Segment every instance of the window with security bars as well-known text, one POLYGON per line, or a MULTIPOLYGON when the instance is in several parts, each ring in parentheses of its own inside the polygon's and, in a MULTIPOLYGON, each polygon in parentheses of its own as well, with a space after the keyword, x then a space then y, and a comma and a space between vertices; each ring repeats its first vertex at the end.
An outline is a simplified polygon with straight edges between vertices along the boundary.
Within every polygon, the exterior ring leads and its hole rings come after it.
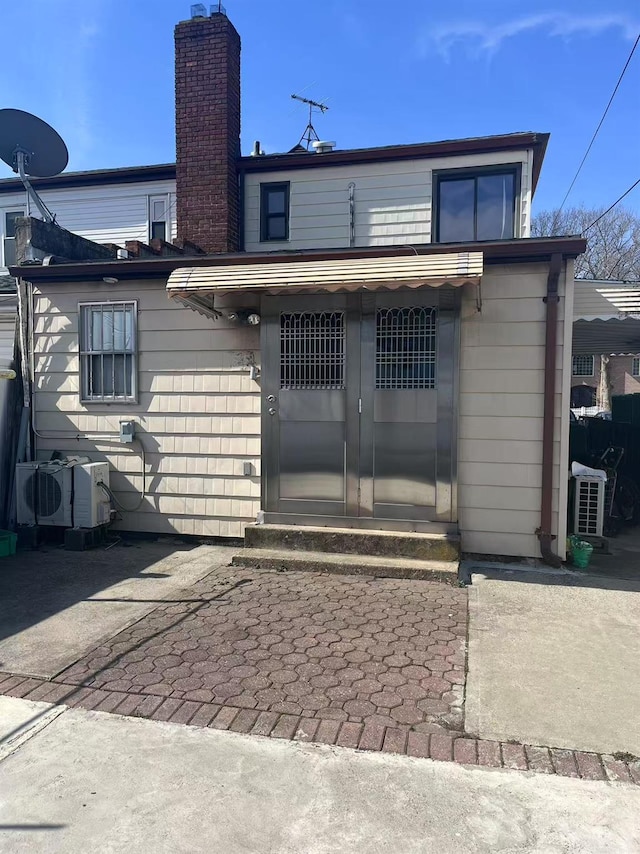
POLYGON ((87 402, 108 402, 112 401, 135 402, 137 393, 136 382, 137 363, 136 340, 137 306, 135 302, 116 302, 100 304, 80 304, 80 320, 81 398, 87 402))
POLYGON ((303 390, 327 390, 344 388, 344 365, 345 343, 344 313, 340 311, 334 312, 297 312, 281 314, 281 376, 280 385, 282 389, 303 390))
POLYGON ((594 376, 594 355, 574 355, 572 361, 572 376, 594 376))
POLYGON ((635 356, 632 360, 632 377, 640 377, 640 356, 635 356))
POLYGON ((435 308, 423 307, 379 308, 376 317, 376 389, 434 389, 436 385, 436 331, 437 313, 435 308))

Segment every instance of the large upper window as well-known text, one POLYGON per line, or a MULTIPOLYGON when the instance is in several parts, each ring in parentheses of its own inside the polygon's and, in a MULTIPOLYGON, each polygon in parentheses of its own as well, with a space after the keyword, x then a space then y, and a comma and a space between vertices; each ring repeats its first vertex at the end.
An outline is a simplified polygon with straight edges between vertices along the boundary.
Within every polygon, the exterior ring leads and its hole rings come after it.
POLYGON ((137 306, 135 302, 112 302, 114 303, 80 304, 80 319, 81 397, 83 401, 100 402, 123 401, 136 402, 136 370, 137 366, 136 337, 137 306))
POLYGON ((2 262, 5 267, 13 266, 16 262, 16 219, 26 216, 24 210, 13 210, 3 212, 3 245, 2 262))
POLYGON ((260 214, 261 218, 261 241, 284 241, 289 239, 289 182, 284 183, 267 183, 261 184, 260 214))
POLYGON ((514 231, 516 200, 517 169, 471 173, 458 171, 436 174, 436 205, 437 215, 435 238, 436 242, 470 242, 486 240, 511 239, 515 236, 514 231))

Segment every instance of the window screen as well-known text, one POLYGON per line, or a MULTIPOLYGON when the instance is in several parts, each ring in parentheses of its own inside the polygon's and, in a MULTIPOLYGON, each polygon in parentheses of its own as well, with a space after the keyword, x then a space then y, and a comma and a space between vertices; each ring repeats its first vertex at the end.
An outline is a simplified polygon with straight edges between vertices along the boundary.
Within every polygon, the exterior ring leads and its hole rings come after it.
POLYGON ((281 314, 281 389, 311 389, 320 390, 344 388, 344 355, 345 351, 344 316, 343 312, 297 312, 281 314))
POLYGON ((436 329, 437 313, 435 308, 424 307, 380 308, 376 316, 376 389, 432 389, 436 387, 436 329))
POLYGON ((136 304, 132 302, 80 305, 81 375, 82 399, 88 401, 134 401, 136 397, 136 304))

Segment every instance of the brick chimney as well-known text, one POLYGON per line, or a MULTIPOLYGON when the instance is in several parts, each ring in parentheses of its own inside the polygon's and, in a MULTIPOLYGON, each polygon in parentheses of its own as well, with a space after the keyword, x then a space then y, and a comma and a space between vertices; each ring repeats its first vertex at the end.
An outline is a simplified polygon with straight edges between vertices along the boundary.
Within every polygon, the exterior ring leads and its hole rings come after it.
POLYGON ((240 36, 224 13, 219 12, 207 17, 198 17, 179 23, 175 29, 177 226, 179 239, 188 240, 210 253, 237 251, 239 247, 239 199, 237 161, 240 151, 240 36))

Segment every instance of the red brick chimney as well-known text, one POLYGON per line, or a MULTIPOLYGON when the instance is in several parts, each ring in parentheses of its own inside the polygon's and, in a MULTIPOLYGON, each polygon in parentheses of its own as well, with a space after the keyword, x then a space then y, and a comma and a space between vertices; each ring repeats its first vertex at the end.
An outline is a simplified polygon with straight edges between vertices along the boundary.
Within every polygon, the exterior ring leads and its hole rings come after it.
POLYGON ((210 253, 237 251, 239 247, 239 199, 237 161, 240 151, 240 36, 224 13, 217 12, 207 18, 199 17, 179 23, 175 29, 177 226, 178 238, 190 241, 210 253))

